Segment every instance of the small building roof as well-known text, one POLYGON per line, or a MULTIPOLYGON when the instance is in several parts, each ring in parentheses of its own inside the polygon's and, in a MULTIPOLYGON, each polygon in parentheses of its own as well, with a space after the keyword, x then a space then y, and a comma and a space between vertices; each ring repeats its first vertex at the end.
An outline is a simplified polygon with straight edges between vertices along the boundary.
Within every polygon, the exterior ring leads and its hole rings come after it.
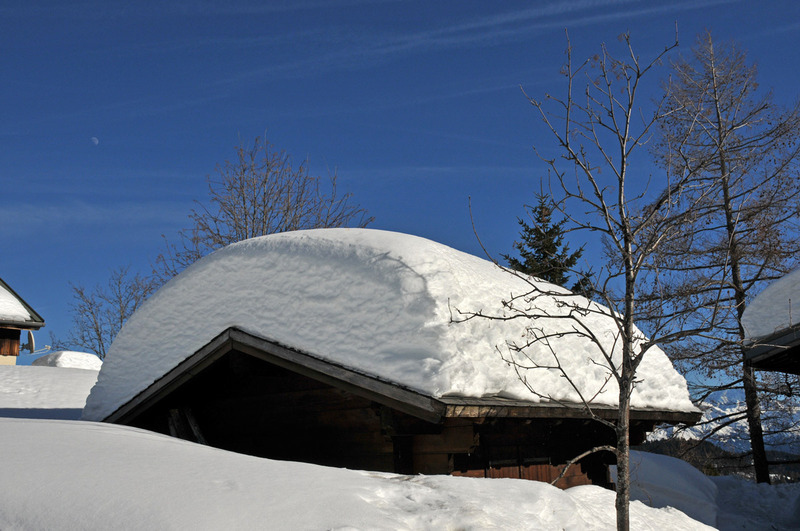
MULTIPOLYGON (((500 301, 531 291, 531 282, 547 293, 529 302, 553 316, 536 322, 551 335, 549 342, 532 343, 525 354, 540 364, 552 364, 555 354, 575 384, 599 406, 615 406, 618 392, 603 366, 601 350, 586 338, 571 333, 574 323, 564 318, 564 300, 577 301, 590 310, 581 319, 610 352, 615 349, 615 326, 608 310, 553 285, 511 274, 493 263, 417 236, 367 229, 320 229, 266 236, 237 243, 206 256, 170 281, 148 300, 125 325, 110 349, 84 411, 84 419, 101 420, 108 418, 182 370, 188 370, 188 359, 209 349, 214 339, 228 330, 239 330, 250 336, 361 375, 434 400, 437 409, 455 399, 476 399, 460 405, 486 405, 485 399, 523 401, 528 406, 580 403, 580 397, 558 371, 540 368, 526 375, 541 397, 533 394, 501 354, 508 340, 525 340, 530 321, 525 319, 492 320, 477 318, 455 323, 461 311, 511 316, 500 301)), ((632 403, 634 408, 695 413, 684 381, 661 350, 652 348, 639 367, 632 403)))
POLYGON ((43 318, 11 288, 7 283, 0 279, 0 327, 27 329, 38 329, 45 325, 43 318))
POLYGON ((747 338, 751 341, 771 336, 800 324, 800 268, 771 283, 747 305, 742 318, 742 323, 747 338))
POLYGON ((800 268, 767 286, 746 308, 742 318, 742 324, 746 334, 748 349, 746 356, 747 363, 757 369, 800 374, 800 268))

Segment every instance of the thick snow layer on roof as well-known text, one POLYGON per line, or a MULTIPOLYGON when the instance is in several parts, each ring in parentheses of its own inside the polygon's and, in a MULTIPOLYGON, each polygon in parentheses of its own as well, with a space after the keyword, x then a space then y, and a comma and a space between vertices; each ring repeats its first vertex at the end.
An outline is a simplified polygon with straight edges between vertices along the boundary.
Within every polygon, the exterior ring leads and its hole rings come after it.
POLYGON ((757 296, 753 300, 746 308, 742 319, 742 323, 747 337, 753 339, 769 336, 774 333, 800 323, 800 269, 798 269, 771 284, 757 296))
MULTIPOLYGON (((416 236, 366 229, 323 229, 265 236, 234 244, 207 256, 170 281, 141 307, 122 329, 108 353, 84 411, 85 419, 97 420, 105 418, 227 328, 234 327, 433 396, 454 395, 475 397, 499 396, 538 401, 500 354, 507 341, 525 341, 530 319, 500 321, 477 318, 461 322, 450 321, 459 311, 503 314, 501 299, 531 291, 529 283, 485 260, 416 236)), ((554 352, 576 386, 589 398, 597 394, 596 403, 615 405, 618 393, 604 366, 599 349, 586 338, 568 333, 545 342, 534 343, 525 352, 541 364, 552 365, 554 352)), ((694 412, 684 381, 661 350, 655 348, 647 352, 636 377, 640 380, 632 398, 632 406, 694 412)), ((553 400, 579 402, 579 397, 564 377, 554 369, 535 369, 525 374, 537 393, 553 400)), ((598 336, 610 352, 616 336, 610 315, 594 311, 580 320, 598 336)), ((563 297, 542 296, 530 303, 556 316, 568 311, 558 305, 558 300, 590 304, 558 287, 539 282, 542 289, 564 293, 563 297)), ((572 332, 574 321, 557 317, 538 320, 535 325, 549 332, 572 332)))
POLYGON ((15 295, 6 289, 4 286, 0 285, 0 321, 22 322, 32 320, 31 315, 15 295))
POLYGON ((56 351, 40 357, 33 361, 31 365, 38 366, 42 366, 83 369, 99 371, 102 365, 102 360, 94 354, 82 352, 70 351, 56 351))

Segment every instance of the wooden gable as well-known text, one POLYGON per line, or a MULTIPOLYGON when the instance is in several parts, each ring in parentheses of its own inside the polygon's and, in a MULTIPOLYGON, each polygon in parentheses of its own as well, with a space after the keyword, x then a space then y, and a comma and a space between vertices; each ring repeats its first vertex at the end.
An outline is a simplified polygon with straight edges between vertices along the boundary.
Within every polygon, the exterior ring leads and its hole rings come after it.
POLYGON ((29 319, 19 319, 4 317, 0 316, 0 363, 7 364, 9 359, 11 364, 15 364, 20 350, 21 331, 25 330, 30 331, 40 329, 45 323, 41 316, 7 284, 0 278, 0 288, 4 293, 1 295, 10 297, 26 310, 30 317, 29 319))

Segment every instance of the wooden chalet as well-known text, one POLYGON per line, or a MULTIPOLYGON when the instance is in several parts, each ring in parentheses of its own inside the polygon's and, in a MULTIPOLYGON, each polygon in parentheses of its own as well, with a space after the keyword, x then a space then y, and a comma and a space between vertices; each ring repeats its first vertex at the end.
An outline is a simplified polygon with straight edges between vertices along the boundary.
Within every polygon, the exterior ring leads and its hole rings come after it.
MULTIPOLYGON (((84 408, 83 419, 135 426, 246 454, 332 466, 389 472, 521 478, 553 481, 567 462, 596 446, 615 444, 615 431, 595 418, 615 419, 616 406, 593 406, 593 416, 580 404, 535 400, 517 372, 496 353, 495 346, 524 333, 527 325, 521 320, 452 322, 453 309, 497 308, 508 293, 526 293, 534 282, 550 294, 537 302, 556 314, 561 311, 560 300, 573 295, 562 288, 510 274, 488 261, 416 236, 365 229, 322 229, 272 235, 236 243, 205 257, 162 287, 128 321, 112 345, 84 408)), ((675 371, 665 354, 654 349, 640 369, 640 404, 654 404, 632 411, 631 444, 640 443, 657 422, 695 422, 701 414, 691 406, 684 379, 675 371)), ((569 334, 569 323, 557 317, 543 322, 552 336, 547 345, 532 344, 525 354, 548 359, 556 348, 569 371, 583 371, 591 397, 601 392, 606 373, 593 360, 599 350, 569 334)), ((611 455, 589 454, 558 485, 607 484, 611 455)), ((553 396, 577 396, 562 377, 545 370, 530 374, 553 396)), ((599 305, 587 320, 613 349, 613 321, 599 305)))
POLYGON ((6 283, 0 278, 0 365, 15 365, 20 349, 21 331, 28 331, 28 344, 33 346, 32 333, 45 325, 44 319, 6 283))
MULTIPOLYGON (((276 459, 300 461, 323 465, 408 474, 447 474, 480 477, 501 477, 551 481, 559 475, 564 463, 597 444, 614 444, 614 431, 592 419, 580 405, 542 403, 496 398, 434 397, 238 329, 230 327, 108 416, 105 421, 135 426, 242 453, 276 459)), ((556 484, 563 488, 584 484, 609 485, 608 465, 614 461, 609 455, 595 454, 585 458, 556 484)), ((631 444, 640 443, 656 423, 696 422, 700 414, 642 409, 631 411, 631 444)), ((616 407, 594 407, 594 415, 614 420, 616 407)))

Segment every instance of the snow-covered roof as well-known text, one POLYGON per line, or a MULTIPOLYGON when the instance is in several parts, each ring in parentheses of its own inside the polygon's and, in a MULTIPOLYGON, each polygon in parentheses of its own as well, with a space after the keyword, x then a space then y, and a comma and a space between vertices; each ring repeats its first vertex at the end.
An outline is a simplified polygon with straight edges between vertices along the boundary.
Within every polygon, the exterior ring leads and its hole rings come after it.
POLYGON ((756 339, 770 336, 778 332, 792 327, 800 323, 800 268, 790 273, 769 285, 747 305, 742 318, 742 323, 747 338, 756 339))
MULTIPOLYGON (((459 312, 503 313, 501 299, 531 291, 528 282, 483 259, 419 237, 370 229, 322 229, 264 236, 234 244, 203 258, 166 284, 143 305, 125 325, 110 348, 84 411, 84 419, 104 419, 228 328, 232 327, 431 396, 504 397, 539 402, 497 351, 509 340, 523 339, 529 321, 521 319, 502 321, 479 318, 453 323, 459 312)), ((599 349, 587 339, 569 334, 549 340, 553 351, 540 342, 528 347, 527 353, 543 363, 552 363, 554 351, 575 384, 589 397, 603 389, 594 401, 599 404, 615 405, 618 391, 607 379, 599 349)), ((633 407, 694 412, 684 381, 661 350, 654 348, 647 352, 636 376, 640 381, 632 396, 633 407)), ((579 402, 579 396, 556 370, 540 369, 527 375, 537 392, 558 401, 579 402)), ((615 327, 609 314, 590 313, 582 320, 611 349, 615 327)), ((570 331, 574 323, 554 317, 537 323, 552 332, 570 331)), ((555 314, 565 313, 553 296, 542 296, 533 303, 555 314)), ((569 294, 561 288, 540 282, 542 289, 569 294)))
POLYGON ((17 326, 25 328, 39 328, 44 325, 43 319, 18 295, 0 278, 0 325, 7 325, 17 326))
POLYGON ((90 353, 71 351, 55 351, 40 357, 33 361, 31 365, 38 366, 43 366, 81 369, 99 371, 102 365, 102 360, 94 354, 90 353))

